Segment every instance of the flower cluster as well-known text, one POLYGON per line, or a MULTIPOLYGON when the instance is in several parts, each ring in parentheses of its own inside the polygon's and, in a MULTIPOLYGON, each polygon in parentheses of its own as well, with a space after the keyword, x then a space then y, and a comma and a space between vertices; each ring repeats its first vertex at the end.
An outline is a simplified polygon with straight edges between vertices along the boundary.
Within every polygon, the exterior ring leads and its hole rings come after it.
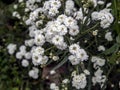
POLYGON ((100 26, 103 28, 108 28, 110 26, 114 19, 112 15, 113 14, 111 14, 109 9, 104 9, 98 12, 94 12, 91 14, 92 20, 100 20, 100 26))
MULTIPOLYGON (((24 41, 23 45, 21 45, 15 55, 18 60, 25 69, 28 68, 27 75, 28 73, 29 77, 36 80, 40 78, 42 70, 42 68, 47 67, 48 63, 49 65, 50 63, 53 68, 54 66, 53 70, 50 71, 51 75, 56 74, 55 70, 62 66, 67 62, 66 67, 69 62, 69 64, 71 69, 68 68, 70 73, 72 71, 76 68, 78 69, 74 71, 78 74, 72 75, 72 80, 71 82, 71 76, 66 78, 70 78, 70 80, 64 80, 65 84, 68 81, 73 83, 68 83, 70 84, 77 89, 84 89, 89 83, 87 82, 89 75, 92 75, 90 70, 86 69, 88 65, 92 62, 94 70, 94 74, 92 77, 93 86, 97 83, 98 83, 102 86, 106 80, 106 76, 104 75, 102 70, 101 67, 103 67, 107 61, 105 60, 107 59, 101 59, 103 58, 97 56, 97 53, 99 53, 106 50, 106 48, 103 44, 105 43, 103 42, 99 42, 99 40, 104 39, 108 41, 113 41, 112 32, 109 31, 109 27, 110 27, 114 20, 114 18, 110 12, 110 4, 107 4, 106 7, 102 8, 99 11, 98 8, 102 5, 106 3, 102 0, 81 0, 81 3, 77 0, 23 0, 19 0, 18 6, 14 6, 15 12, 13 12, 13 16, 16 17, 22 21, 21 23, 26 26, 28 31, 27 35, 30 39, 26 38, 24 41), (22 9, 24 14, 22 14, 16 10, 23 6, 20 5, 24 5, 24 10, 22 9), (104 30, 102 33, 100 29, 104 30), (102 34, 105 34, 104 37, 102 34)), ((12 44, 9 44, 7 48, 10 55, 14 54, 14 53, 16 49, 16 45, 12 44)), ((55 82, 51 82, 50 87, 51 90, 59 90, 60 88, 55 82)))
POLYGON ((76 88, 77 89, 84 89, 86 87, 87 83, 86 77, 85 74, 81 73, 80 75, 75 75, 73 78, 72 82, 72 86, 76 88))
POLYGON ((101 87, 102 88, 106 80, 106 76, 105 75, 101 75, 103 74, 103 70, 101 70, 101 67, 105 65, 105 59, 100 58, 95 56, 93 56, 91 60, 94 64, 93 66, 96 70, 95 74, 94 72, 94 77, 92 79, 93 85, 97 84, 95 83, 100 83, 101 87))
POLYGON ((71 54, 68 58, 72 64, 72 65, 76 65, 80 63, 80 62, 88 59, 88 56, 84 49, 81 49, 79 45, 77 44, 73 44, 69 47, 69 51, 72 55, 71 54))

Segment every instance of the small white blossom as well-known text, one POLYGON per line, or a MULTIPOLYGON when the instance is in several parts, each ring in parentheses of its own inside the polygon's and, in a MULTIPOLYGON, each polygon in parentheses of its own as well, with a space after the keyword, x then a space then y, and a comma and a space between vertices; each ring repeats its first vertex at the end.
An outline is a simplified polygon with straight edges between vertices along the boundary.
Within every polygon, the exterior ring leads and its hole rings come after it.
POLYGON ((84 61, 88 60, 88 56, 89 57, 84 49, 80 49, 77 53, 76 56, 79 60, 80 58, 80 61, 84 61))
POLYGON ((23 67, 28 67, 29 63, 28 60, 24 59, 23 58, 22 62, 21 62, 23 67))
POLYGON ((23 53, 21 52, 17 52, 16 55, 17 60, 18 59, 22 59, 23 57, 23 53))
POLYGON ((105 39, 107 39, 109 41, 113 41, 112 34, 111 36, 112 33, 111 32, 107 32, 105 35, 105 39))
POLYGON ((56 45, 61 45, 62 44, 64 40, 63 36, 57 35, 56 34, 54 38, 53 36, 52 43, 56 45))
POLYGON ((90 75, 90 72, 86 69, 85 68, 84 72, 86 75, 90 75))
POLYGON ((69 83, 69 79, 65 79, 61 82, 65 84, 69 83))
POLYGON ((51 83, 50 85, 50 89, 53 90, 59 90, 59 88, 55 83, 51 83))
POLYGON ((50 73, 52 75, 56 73, 55 70, 51 70, 50 73))
POLYGON ((54 56, 51 58, 55 61, 59 60, 59 56, 54 56))
POLYGON ((80 59, 79 59, 75 56, 74 55, 70 55, 68 58, 72 65, 76 65, 80 63, 80 59))
POLYGON ((100 66, 101 67, 105 65, 105 59, 100 58, 96 56, 93 56, 91 59, 91 60, 94 64, 94 67, 95 69, 99 67, 100 66))
POLYGON ((16 49, 17 49, 16 44, 11 44, 13 43, 9 44, 7 47, 8 51, 8 53, 12 55, 12 53, 13 55, 16 49))
POLYGON ((101 44, 98 48, 98 51, 105 51, 105 47, 102 45, 101 44))
POLYGON ((36 79, 40 76, 38 76, 39 71, 38 68, 32 68, 34 69, 30 70, 28 74, 30 75, 28 76, 34 78, 32 79, 36 79))
POLYGON ((35 44, 38 45, 42 46, 45 42, 45 38, 42 34, 38 34, 40 35, 35 36, 35 44))
POLYGON ((80 50, 80 46, 77 44, 72 44, 71 46, 70 44, 69 51, 71 54, 75 54, 80 50))
POLYGON ((72 82, 72 86, 76 88, 77 89, 84 89, 86 87, 87 83, 86 77, 85 74, 82 73, 79 75, 74 76, 72 82))

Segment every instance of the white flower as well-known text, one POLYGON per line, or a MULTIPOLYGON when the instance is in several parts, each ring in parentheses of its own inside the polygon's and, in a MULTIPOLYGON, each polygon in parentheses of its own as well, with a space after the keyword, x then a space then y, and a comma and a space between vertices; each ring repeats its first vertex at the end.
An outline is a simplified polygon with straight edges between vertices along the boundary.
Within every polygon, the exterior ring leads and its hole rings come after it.
POLYGON ((100 0, 99 2, 98 0, 98 3, 99 5, 103 5, 105 2, 100 0))
POLYGON ((82 20, 83 19, 83 15, 82 8, 80 8, 79 11, 77 11, 74 15, 75 19, 80 20, 78 19, 82 20))
POLYGON ((77 72, 75 71, 74 70, 71 74, 71 76, 76 76, 77 72))
POLYGON ((58 22, 63 23, 65 19, 66 18, 68 17, 64 14, 62 14, 57 17, 57 21, 60 21, 58 22))
POLYGON ((59 56, 54 56, 51 58, 55 61, 59 60, 59 56))
POLYGON ((20 4, 22 1, 23 3, 23 0, 18 0, 20 4))
POLYGON ((96 66, 104 66, 105 64, 105 59, 100 58, 96 56, 93 56, 91 59, 91 60, 94 64, 94 67, 95 69, 99 67, 96 66))
POLYGON ((29 18, 31 19, 29 20, 35 21, 38 17, 38 12, 34 11, 35 12, 31 12, 29 18))
POLYGON ((92 62, 96 62, 98 58, 97 56, 92 56, 91 60, 92 62))
POLYGON ((18 7, 18 5, 16 4, 12 7, 15 9, 19 8, 18 7))
POLYGON ((103 69, 102 71, 99 67, 98 70, 93 74, 96 76, 92 77, 93 86, 94 85, 97 83, 101 84, 101 88, 102 87, 102 83, 103 85, 106 80, 106 76, 101 74, 103 73, 103 71, 103 69))
POLYGON ((98 51, 105 51, 105 47, 102 45, 101 44, 98 48, 98 51))
POLYGON ((17 52, 16 55, 17 60, 18 59, 22 59, 23 55, 23 53, 21 52, 17 52))
POLYGON ((58 9, 54 7, 55 8, 50 8, 49 10, 49 14, 50 16, 54 16, 58 13, 59 13, 58 9))
POLYGON ((7 47, 8 51, 8 53, 12 55, 12 53, 13 55, 16 49, 17 49, 16 44, 11 44, 13 43, 9 44, 7 47))
POLYGON ((69 79, 65 79, 61 82, 65 84, 69 83, 69 79))
POLYGON ((79 32, 79 27, 78 26, 74 26, 69 29, 69 34, 72 36, 76 36, 79 32))
POLYGON ((32 63, 36 66, 41 64, 42 58, 43 60, 42 56, 35 53, 33 53, 32 59, 32 63))
POLYGON ((23 67, 28 67, 29 63, 28 60, 24 59, 23 58, 22 62, 21 62, 23 67))
POLYGON ((55 35, 52 40, 52 43, 56 45, 61 45, 64 41, 64 40, 63 36, 57 35, 55 35))
POLYGON ((32 20, 31 19, 27 19, 25 22, 26 25, 28 25, 32 24, 32 20))
POLYGON ((112 34, 111 36, 112 33, 111 32, 107 32, 105 35, 105 39, 107 39, 109 41, 113 41, 112 34))
POLYGON ((19 20, 21 18, 20 14, 16 11, 15 10, 12 14, 13 17, 17 17, 19 20))
POLYGON ((97 0, 89 0, 93 3, 94 7, 98 6, 97 5, 97 0))
POLYGON ((107 29, 110 25, 111 24, 107 21, 109 20, 104 19, 106 20, 102 20, 100 23, 100 26, 105 29, 106 27, 107 29))
POLYGON ((77 44, 73 44, 69 46, 69 51, 71 54, 75 54, 80 50, 80 46, 77 44))
POLYGON ((104 66, 105 64, 105 59, 103 59, 99 58, 96 62, 96 64, 100 66, 104 66))
POLYGON ((72 0, 67 0, 66 3, 66 8, 69 9, 73 9, 74 7, 74 1, 72 0))
POLYGON ((38 68, 32 68, 34 69, 30 70, 28 74, 30 74, 28 75, 34 79, 37 79, 38 78, 38 74, 39 72, 38 68))
POLYGON ((59 90, 59 88, 55 83, 51 83, 50 85, 50 89, 53 90, 59 90))
POLYGON ((52 75, 56 73, 55 70, 51 70, 50 73, 52 75))
POLYGON ((36 0, 36 2, 41 2, 41 0, 36 0))
POLYGON ((105 28, 109 27, 112 22, 114 21, 114 17, 112 15, 109 11, 109 9, 104 9, 100 11, 98 17, 101 21, 100 25, 101 23, 101 27, 105 28))
POLYGON ((57 48, 61 50, 65 50, 67 47, 67 45, 64 41, 61 45, 57 45, 57 48))
POLYGON ((43 60, 39 63, 42 65, 45 65, 47 63, 48 59, 48 57, 47 56, 43 56, 42 59, 43 60))
POLYGON ((58 0, 50 0, 51 7, 53 7, 60 8, 61 4, 62 3, 58 0))
POLYGON ((71 17, 67 17, 66 19, 65 17, 64 24, 68 27, 72 27, 77 24, 77 21, 71 17))
POLYGON ((106 6, 106 8, 110 7, 112 4, 113 3, 108 3, 106 6))
POLYGON ((59 33, 59 35, 63 35, 67 34, 67 27, 65 25, 61 25, 58 27, 59 33))
POLYGON ((96 11, 91 14, 92 20, 101 20, 100 25, 102 28, 108 28, 114 20, 114 18, 110 12, 110 10, 108 9, 104 9, 99 12, 96 12, 96 11))
POLYGON ((29 39, 31 40, 25 40, 25 45, 30 47, 34 45, 34 39, 29 39))
POLYGON ((26 46, 25 45, 21 45, 19 49, 20 51, 21 52, 25 54, 26 52, 26 46))
POLYGON ((36 26, 33 25, 28 28, 29 30, 29 36, 31 37, 35 37, 35 33, 33 33, 37 30, 36 26))
POLYGON ((86 87, 87 83, 85 74, 81 73, 80 75, 77 75, 73 77, 72 82, 72 86, 76 88, 77 89, 84 89, 86 87))
POLYGON ((98 30, 96 30, 92 32, 93 36, 96 36, 98 34, 98 30))
POLYGON ((32 55, 30 52, 26 52, 24 56, 26 59, 31 59, 32 55))
POLYGON ((45 38, 42 34, 38 34, 40 35, 35 36, 35 40, 34 40, 36 45, 38 45, 42 46, 45 42, 45 38))
POLYGON ((96 75, 94 76, 101 76, 103 72, 104 71, 99 68, 94 74, 96 75))
POLYGON ((84 49, 80 49, 76 54, 76 57, 79 59, 81 60, 79 61, 83 61, 88 59, 88 57, 89 57, 84 49))
POLYGON ((56 86, 56 84, 55 83, 51 83, 50 85, 50 89, 54 90, 56 86))
POLYGON ((39 46, 37 47, 36 47, 34 51, 36 54, 43 55, 44 53, 44 48, 43 48, 39 46))
POLYGON ((40 20, 36 22, 36 26, 38 27, 44 23, 42 22, 44 21, 40 20))
POLYGON ((83 72, 87 75, 90 75, 90 73, 86 68, 83 72))
POLYGON ((98 20, 98 15, 99 13, 95 11, 96 12, 94 12, 91 14, 92 20, 98 20))
POLYGON ((76 65, 80 63, 80 61, 76 56, 72 55, 71 54, 68 58, 72 65, 76 65))

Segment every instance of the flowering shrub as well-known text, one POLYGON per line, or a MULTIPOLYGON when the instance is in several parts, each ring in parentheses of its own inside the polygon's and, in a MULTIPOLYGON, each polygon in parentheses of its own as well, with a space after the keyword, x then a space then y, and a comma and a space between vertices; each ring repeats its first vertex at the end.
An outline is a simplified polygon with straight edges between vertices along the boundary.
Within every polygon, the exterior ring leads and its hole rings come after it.
POLYGON ((47 90, 99 90, 103 90, 107 88, 109 80, 109 76, 114 66, 119 63, 120 55, 119 49, 120 45, 120 37, 118 29, 117 33, 111 28, 116 22, 116 18, 112 13, 111 4, 113 3, 103 0, 19 0, 13 4, 13 8, 12 15, 16 21, 15 22, 14 29, 19 30, 18 34, 14 38, 12 42, 7 43, 6 48, 10 57, 10 58, 14 59, 18 66, 17 71, 20 75, 21 80, 24 80, 23 86, 27 84, 27 87, 35 90, 47 90), (34 87, 31 87, 31 82, 34 87))

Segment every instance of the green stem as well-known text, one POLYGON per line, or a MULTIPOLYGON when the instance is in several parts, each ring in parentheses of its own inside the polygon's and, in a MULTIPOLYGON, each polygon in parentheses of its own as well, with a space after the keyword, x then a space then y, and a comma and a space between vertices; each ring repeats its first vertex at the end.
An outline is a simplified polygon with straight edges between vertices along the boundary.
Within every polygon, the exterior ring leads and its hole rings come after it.
POLYGON ((59 64, 55 66, 52 70, 55 70, 59 68, 68 61, 68 56, 66 56, 67 52, 68 51, 66 51, 63 56, 62 59, 63 59, 59 64))
POLYGON ((88 33, 92 31, 90 30, 92 30, 98 26, 100 24, 98 23, 96 24, 92 27, 88 29, 83 32, 80 33, 82 34, 78 36, 75 40, 75 42, 78 41, 79 38, 88 33))
POLYGON ((91 89, 92 84, 91 86, 92 80, 92 75, 91 71, 92 73, 91 66, 91 60, 89 60, 88 69, 90 72, 91 70, 89 78, 87 79, 89 79, 88 84, 88 90, 92 90, 91 89))
POLYGON ((54 48, 56 46, 53 46, 49 48, 44 51, 46 52, 54 48))
POLYGON ((68 61, 68 57, 66 56, 57 66, 52 69, 53 70, 55 70, 59 68, 68 61))
POLYGON ((93 46, 94 41, 93 41, 84 49, 88 49, 92 44, 93 46))
POLYGON ((114 6, 114 13, 116 20, 115 21, 115 25, 117 33, 119 33, 120 31, 119 31, 118 18, 117 5, 117 0, 113 0, 114 6))
MULTIPOLYGON (((107 78, 108 80, 108 77, 114 67, 114 65, 111 67, 110 68, 106 76, 106 80, 107 78)), ((107 82, 107 80, 104 82, 104 87, 103 85, 102 90, 105 90, 105 86, 107 82)))
POLYGON ((76 65, 76 71, 78 75, 79 73, 79 67, 80 66, 76 65))
POLYGON ((96 24, 92 27, 81 33, 83 35, 84 35, 89 32, 95 28, 100 24, 98 23, 96 24))

